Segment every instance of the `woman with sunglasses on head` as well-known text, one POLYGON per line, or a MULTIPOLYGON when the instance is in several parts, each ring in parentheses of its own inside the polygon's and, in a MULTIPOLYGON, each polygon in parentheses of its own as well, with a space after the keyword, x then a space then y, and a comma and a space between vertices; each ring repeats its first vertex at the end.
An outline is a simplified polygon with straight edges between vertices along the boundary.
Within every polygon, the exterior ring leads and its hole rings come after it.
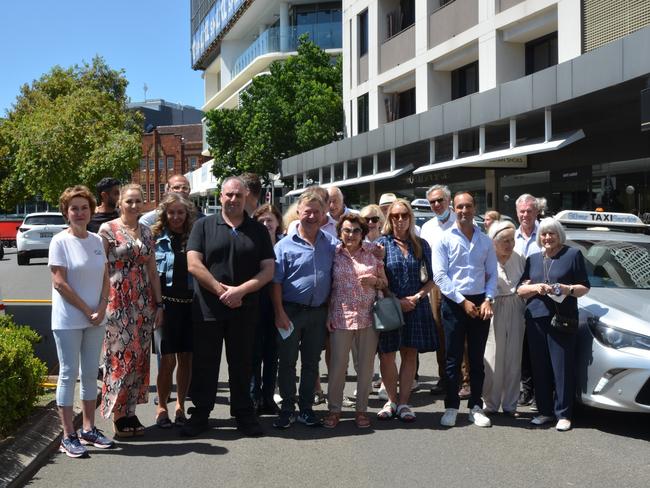
POLYGON ((159 400, 156 411, 155 424, 161 428, 171 428, 173 424, 169 416, 167 405, 173 382, 173 372, 176 367, 177 398, 175 407, 174 424, 182 427, 186 422, 185 407, 184 403, 188 392, 191 377, 193 342, 192 326, 193 281, 187 270, 186 244, 195 219, 196 210, 193 203, 182 194, 173 191, 166 194, 157 210, 157 219, 151 228, 156 244, 155 255, 164 306, 164 319, 162 325, 155 332, 157 352, 161 355, 156 383, 159 400))
POLYGON ((436 330, 428 295, 433 286, 431 263, 431 250, 428 243, 416 235, 414 216, 410 204, 401 198, 390 204, 383 230, 384 236, 377 241, 385 247, 385 267, 390 291, 399 299, 404 316, 405 325, 400 329, 380 334, 379 343, 381 375, 388 394, 388 401, 377 415, 380 420, 387 420, 396 415, 401 421, 410 422, 415 421, 415 415, 408 404, 416 371, 417 352, 435 351, 437 347, 437 339, 436 330), (400 351, 401 363, 399 373, 396 364, 396 351, 400 351))
POLYGON ((323 419, 323 426, 327 428, 335 428, 340 419, 349 354, 354 343, 357 350, 357 389, 355 422, 358 428, 367 428, 371 424, 366 412, 373 371, 374 356, 377 348, 378 334, 372 326, 372 306, 378 290, 383 289, 388 285, 382 261, 374 255, 368 247, 361 245, 369 230, 364 218, 356 214, 348 213, 342 216, 336 226, 341 243, 337 246, 332 271, 332 284, 327 325, 330 332, 330 351, 328 404, 330 413, 323 419))
POLYGON ((106 418, 113 414, 115 437, 128 437, 144 435, 144 427, 135 414, 137 404, 148 403, 151 341, 154 328, 160 327, 163 317, 163 307, 160 285, 155 258, 155 243, 148 227, 138 222, 144 200, 141 185, 132 183, 121 187, 119 201, 120 217, 101 225, 99 231, 108 258, 110 279, 110 299, 107 311, 107 323, 104 341, 104 382, 102 390, 101 413, 106 418))

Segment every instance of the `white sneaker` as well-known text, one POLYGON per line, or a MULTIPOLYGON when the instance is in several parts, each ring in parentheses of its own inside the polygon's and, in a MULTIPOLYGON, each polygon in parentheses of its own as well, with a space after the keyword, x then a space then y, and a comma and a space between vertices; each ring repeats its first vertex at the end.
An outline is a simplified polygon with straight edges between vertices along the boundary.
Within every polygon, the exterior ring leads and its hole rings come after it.
POLYGON ((562 418, 560 419, 559 419, 556 425, 556 430, 562 432, 570 430, 572 426, 570 420, 568 419, 562 418))
POLYGON ((482 427, 491 427, 491 420, 486 416, 481 407, 475 405, 469 413, 469 421, 477 426, 482 427))
POLYGON ((542 415, 537 415, 539 416, 535 416, 531 421, 531 424, 540 426, 548 423, 554 420, 554 417, 550 416, 542 415))
POLYGON ((378 397, 380 400, 387 401, 388 399, 387 391, 384 384, 383 385, 383 381, 378 392, 378 397))
POLYGON ((444 414, 441 419, 440 423, 442 426, 451 427, 455 426, 458 412, 458 409, 452 408, 447 408, 444 414))

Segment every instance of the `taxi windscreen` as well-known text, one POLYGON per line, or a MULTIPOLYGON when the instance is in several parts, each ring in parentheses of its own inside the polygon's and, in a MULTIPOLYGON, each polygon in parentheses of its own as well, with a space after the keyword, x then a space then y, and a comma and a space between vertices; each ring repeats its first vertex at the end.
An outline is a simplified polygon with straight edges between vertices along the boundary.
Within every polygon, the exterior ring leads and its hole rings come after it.
POLYGON ((650 289, 650 243, 642 242, 602 241, 573 240, 567 242, 570 246, 578 248, 582 251, 586 264, 590 283, 592 287, 645 289, 650 289))

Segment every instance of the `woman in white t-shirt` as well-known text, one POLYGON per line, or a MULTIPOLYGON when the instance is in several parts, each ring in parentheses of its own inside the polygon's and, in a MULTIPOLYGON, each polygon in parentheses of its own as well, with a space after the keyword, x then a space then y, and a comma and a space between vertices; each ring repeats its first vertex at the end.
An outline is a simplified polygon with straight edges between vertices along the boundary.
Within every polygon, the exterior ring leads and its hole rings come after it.
POLYGON ((93 445, 98 448, 108 448, 114 445, 94 424, 97 389, 97 368, 103 340, 105 316, 110 286, 106 259, 102 239, 97 235, 86 230, 96 206, 95 200, 88 188, 79 185, 65 189, 60 198, 60 209, 70 227, 55 235, 50 244, 48 264, 52 275, 52 326, 60 367, 56 396, 59 414, 65 432, 59 450, 70 457, 81 457, 87 454, 85 445, 93 445), (83 424, 78 433, 73 428, 73 404, 75 384, 80 373, 80 395, 82 402, 83 424))

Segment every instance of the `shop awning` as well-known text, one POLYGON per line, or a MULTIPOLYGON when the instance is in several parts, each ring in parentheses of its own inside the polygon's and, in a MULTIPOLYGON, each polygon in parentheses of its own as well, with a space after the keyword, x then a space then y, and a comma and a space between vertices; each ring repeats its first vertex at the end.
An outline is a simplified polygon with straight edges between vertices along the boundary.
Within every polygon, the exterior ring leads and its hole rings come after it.
POLYGON ((526 144, 512 148, 487 152, 481 154, 464 157, 422 166, 416 169, 413 173, 419 174, 438 171, 463 166, 478 167, 490 169, 490 163, 499 160, 539 153, 553 151, 561 149, 585 137, 582 129, 569 133, 559 134, 554 138, 548 141, 526 144))
MULTIPOLYGON (((325 183, 319 186, 324 188, 328 188, 333 186, 340 187, 356 185, 393 178, 409 172, 413 169, 413 164, 409 164, 404 167, 396 169, 391 171, 387 171, 355 178, 349 178, 345 180, 334 182, 325 183)), ((288 192, 285 196, 295 196, 299 195, 307 189, 305 187, 288 192)))

